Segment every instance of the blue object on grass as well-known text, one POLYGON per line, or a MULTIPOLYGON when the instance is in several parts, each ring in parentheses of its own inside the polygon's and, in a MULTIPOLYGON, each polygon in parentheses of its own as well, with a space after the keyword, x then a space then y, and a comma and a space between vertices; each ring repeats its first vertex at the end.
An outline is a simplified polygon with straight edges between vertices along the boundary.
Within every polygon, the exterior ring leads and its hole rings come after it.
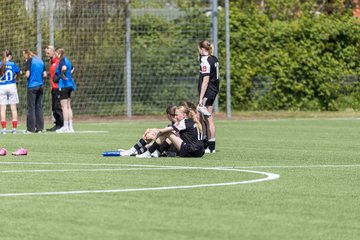
POLYGON ((106 151, 101 154, 105 157, 114 156, 121 156, 120 151, 106 151))

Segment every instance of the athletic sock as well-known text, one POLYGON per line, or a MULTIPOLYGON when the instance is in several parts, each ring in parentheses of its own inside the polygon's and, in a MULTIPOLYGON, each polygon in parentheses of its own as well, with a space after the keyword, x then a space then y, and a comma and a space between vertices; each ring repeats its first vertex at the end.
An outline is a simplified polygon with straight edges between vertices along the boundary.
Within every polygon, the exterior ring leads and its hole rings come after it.
POLYGON ((6 121, 1 121, 1 125, 3 129, 6 129, 6 121))
POLYGON ((208 142, 208 147, 211 152, 213 152, 215 149, 215 139, 210 139, 208 142))
POLYGON ((69 121, 64 121, 64 123, 63 127, 67 129, 69 128, 69 121))
POLYGON ((145 147, 141 147, 138 151, 139 154, 141 154, 147 151, 148 149, 145 147))
POLYGON ((12 121, 13 130, 14 129, 18 128, 17 127, 17 124, 18 122, 19 121, 16 120, 12 121))
POLYGON ((149 147, 148 151, 151 153, 155 152, 159 147, 160 145, 156 142, 155 142, 149 147))
POLYGON ((208 147, 208 140, 209 139, 205 138, 202 140, 204 145, 204 149, 207 149, 208 147))
POLYGON ((68 125, 69 123, 69 129, 73 129, 73 121, 71 120, 70 119, 68 125))
POLYGON ((162 153, 168 149, 169 149, 170 146, 166 141, 160 145, 158 149, 159 152, 162 153))
POLYGON ((144 151, 141 151, 145 148, 146 144, 145 140, 142 138, 133 146, 139 153, 144 151))

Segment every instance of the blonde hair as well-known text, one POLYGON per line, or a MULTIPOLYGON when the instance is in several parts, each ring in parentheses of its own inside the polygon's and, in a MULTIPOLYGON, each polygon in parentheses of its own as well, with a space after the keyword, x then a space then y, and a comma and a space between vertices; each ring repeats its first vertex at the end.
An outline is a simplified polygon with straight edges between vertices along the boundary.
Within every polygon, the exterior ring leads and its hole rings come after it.
POLYGON ((37 55, 29 49, 25 49, 24 51, 23 49, 23 55, 25 56, 26 54, 26 59, 32 58, 33 57, 37 55))
POLYGON ((202 48, 206 49, 209 54, 209 55, 213 55, 214 49, 214 45, 207 40, 202 40, 204 41, 199 42, 198 46, 201 48, 202 48))
POLYGON ((198 119, 197 120, 197 115, 195 111, 190 108, 189 108, 185 106, 181 106, 177 107, 177 109, 178 110, 187 115, 187 117, 192 119, 195 123, 197 128, 202 132, 202 126, 198 119))

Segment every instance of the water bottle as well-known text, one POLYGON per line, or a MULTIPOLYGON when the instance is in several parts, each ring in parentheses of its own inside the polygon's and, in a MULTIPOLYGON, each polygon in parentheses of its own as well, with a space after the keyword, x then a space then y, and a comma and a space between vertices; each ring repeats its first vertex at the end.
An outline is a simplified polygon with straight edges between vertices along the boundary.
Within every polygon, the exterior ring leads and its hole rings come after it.
POLYGON ((101 154, 105 157, 116 156, 121 156, 120 152, 118 151, 106 151, 101 154))

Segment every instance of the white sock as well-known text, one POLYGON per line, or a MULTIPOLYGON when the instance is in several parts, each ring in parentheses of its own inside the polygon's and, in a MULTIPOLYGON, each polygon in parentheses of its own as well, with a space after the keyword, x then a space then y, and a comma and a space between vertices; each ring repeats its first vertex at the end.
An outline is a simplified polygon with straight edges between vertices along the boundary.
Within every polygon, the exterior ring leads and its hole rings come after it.
POLYGON ((68 128, 69 126, 69 121, 64 121, 64 125, 63 126, 64 128, 68 128))
POLYGON ((69 129, 73 129, 73 121, 71 120, 69 120, 69 129))

